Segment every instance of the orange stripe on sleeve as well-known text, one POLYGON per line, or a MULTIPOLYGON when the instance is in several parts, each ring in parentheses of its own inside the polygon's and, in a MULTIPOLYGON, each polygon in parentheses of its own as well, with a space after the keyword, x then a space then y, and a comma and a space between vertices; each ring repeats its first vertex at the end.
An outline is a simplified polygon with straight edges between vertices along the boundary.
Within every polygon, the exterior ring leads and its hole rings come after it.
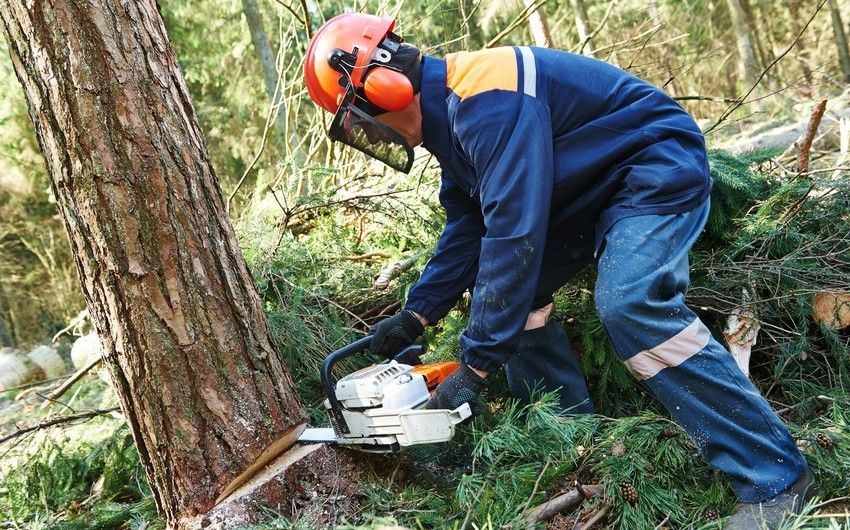
POLYGON ((462 99, 491 90, 505 90, 516 91, 518 87, 518 70, 515 50, 511 47, 497 48, 473 52, 461 52, 450 54, 445 57, 447 68, 447 85, 456 95, 462 99))

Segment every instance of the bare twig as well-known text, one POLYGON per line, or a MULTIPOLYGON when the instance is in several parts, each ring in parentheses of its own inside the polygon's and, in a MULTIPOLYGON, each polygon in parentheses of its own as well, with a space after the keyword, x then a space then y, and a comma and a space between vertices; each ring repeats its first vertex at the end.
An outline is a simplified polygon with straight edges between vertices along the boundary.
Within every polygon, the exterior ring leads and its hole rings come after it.
POLYGON ((281 0, 276 0, 276 2, 290 13, 296 21, 303 25, 305 25, 303 18, 296 13, 294 9, 285 2, 281 0))
MULTIPOLYGON (((595 36, 597 36, 607 23, 615 5, 617 4, 618 0, 611 0, 600 22, 593 31, 586 36, 573 51, 577 53, 581 54, 585 48, 595 36)), ((598 53, 598 50, 597 50, 592 53, 598 53)))
POLYGON ((549 520, 557 514, 565 510, 575 507, 583 501, 591 497, 601 495, 604 488, 600 485, 587 485, 582 488, 582 490, 576 489, 553 498, 525 512, 524 517, 527 526, 532 526, 537 522, 549 520))
POLYGON ((98 355, 93 358, 78 370, 66 381, 46 397, 47 401, 41 406, 42 409, 48 407, 51 402, 55 402, 60 397, 74 384, 78 381, 89 371, 95 366, 101 362, 102 358, 98 355))
POLYGON ((281 67, 278 72, 278 77, 273 94, 270 101, 269 110, 267 114, 260 146, 257 151, 252 161, 245 170, 229 196, 225 204, 225 211, 229 214, 231 204, 238 191, 261 157, 267 144, 268 134, 273 125, 279 110, 279 101, 284 71, 281 67))
POLYGON ((108 409, 98 409, 81 413, 65 416, 44 421, 39 423, 16 431, 0 438, 0 444, 13 439, 17 438, 26 434, 54 426, 80 420, 86 420, 103 415, 110 414, 114 412, 120 411, 120 407, 115 407, 108 409))
POLYGON ((536 494, 541 480, 545 474, 550 464, 550 460, 547 459, 543 467, 536 480, 531 493, 528 498, 524 507, 523 511, 527 511, 532 500, 536 494))
POLYGON ((821 121, 826 108, 827 100, 822 100, 815 105, 813 109, 806 127, 798 139, 793 144, 798 150, 796 171, 799 173, 803 173, 808 171, 809 165, 810 150, 821 121))
POLYGON ((790 45, 769 64, 761 73, 753 84, 743 96, 737 98, 738 101, 728 107, 715 123, 705 130, 705 134, 708 134, 714 130, 736 110, 747 101, 748 98, 753 92, 768 72, 782 59, 787 55, 800 40, 809 26, 828 0, 822 0, 818 5, 815 11, 797 35, 790 45))
POLYGON ((483 46, 486 48, 491 48, 497 45, 501 40, 515 29, 527 21, 529 17, 545 4, 546 0, 536 0, 525 7, 515 19, 504 29, 483 46))
POLYGON ((732 98, 717 96, 687 95, 685 96, 674 96, 673 99, 677 101, 709 101, 716 102, 733 103, 737 103, 739 100, 735 98, 732 98))
POLYGON ((89 313, 87 307, 81 311, 70 322, 67 326, 55 334, 52 339, 51 342, 55 343, 60 336, 80 325, 85 319, 89 317, 89 313))

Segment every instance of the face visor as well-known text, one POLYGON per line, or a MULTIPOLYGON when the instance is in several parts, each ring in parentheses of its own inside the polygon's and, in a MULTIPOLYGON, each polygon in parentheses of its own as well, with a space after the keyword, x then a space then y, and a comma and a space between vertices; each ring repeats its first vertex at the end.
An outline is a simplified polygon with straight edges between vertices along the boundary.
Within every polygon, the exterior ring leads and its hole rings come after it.
POLYGON ((413 163, 414 153, 412 148, 396 130, 374 119, 371 115, 355 106, 357 96, 354 89, 349 85, 344 97, 335 115, 328 132, 329 136, 332 140, 339 141, 364 153, 399 171, 409 173, 413 163))

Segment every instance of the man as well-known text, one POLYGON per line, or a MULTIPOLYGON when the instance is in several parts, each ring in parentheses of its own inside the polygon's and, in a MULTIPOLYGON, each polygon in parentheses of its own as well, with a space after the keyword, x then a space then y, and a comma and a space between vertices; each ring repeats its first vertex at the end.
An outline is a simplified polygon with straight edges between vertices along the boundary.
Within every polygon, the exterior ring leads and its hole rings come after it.
POLYGON ((443 173, 440 198, 448 219, 435 253, 409 294, 404 310, 375 326, 371 350, 390 357, 446 315, 464 291, 472 291, 471 319, 461 338, 461 368, 440 385, 426 407, 453 409, 478 397, 490 374, 504 366, 511 390, 520 399, 533 400, 531 389, 559 392, 560 406, 570 413, 593 412, 586 386, 562 326, 551 320, 553 293, 592 260, 599 261, 594 301, 608 335, 628 369, 657 397, 713 465, 729 474, 742 505, 730 524, 732 528, 756 528, 761 517, 774 526, 786 512, 797 512, 813 489, 812 475, 786 428, 722 346, 683 301, 689 281, 688 252, 707 220, 711 184, 703 136, 691 117, 661 90, 601 61, 549 49, 514 47, 451 54, 443 59, 424 57, 392 32, 395 21, 363 14, 343 14, 326 23, 313 38, 304 64, 310 98, 335 115, 328 134, 398 169, 410 171, 414 147, 421 144, 438 159, 443 173))

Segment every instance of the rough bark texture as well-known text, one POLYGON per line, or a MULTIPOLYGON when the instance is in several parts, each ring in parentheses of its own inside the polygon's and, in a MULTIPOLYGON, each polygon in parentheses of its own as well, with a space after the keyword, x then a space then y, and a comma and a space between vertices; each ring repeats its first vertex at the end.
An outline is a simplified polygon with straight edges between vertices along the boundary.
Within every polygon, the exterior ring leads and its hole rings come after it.
POLYGON ((25 89, 29 109, 68 235, 89 309, 104 346, 104 358, 161 511, 172 525, 182 518, 209 511, 219 493, 275 441, 305 421, 293 385, 272 344, 258 297, 224 210, 222 197, 190 99, 154 0, 5 0, 0 6, 0 16, 17 76, 25 89))

